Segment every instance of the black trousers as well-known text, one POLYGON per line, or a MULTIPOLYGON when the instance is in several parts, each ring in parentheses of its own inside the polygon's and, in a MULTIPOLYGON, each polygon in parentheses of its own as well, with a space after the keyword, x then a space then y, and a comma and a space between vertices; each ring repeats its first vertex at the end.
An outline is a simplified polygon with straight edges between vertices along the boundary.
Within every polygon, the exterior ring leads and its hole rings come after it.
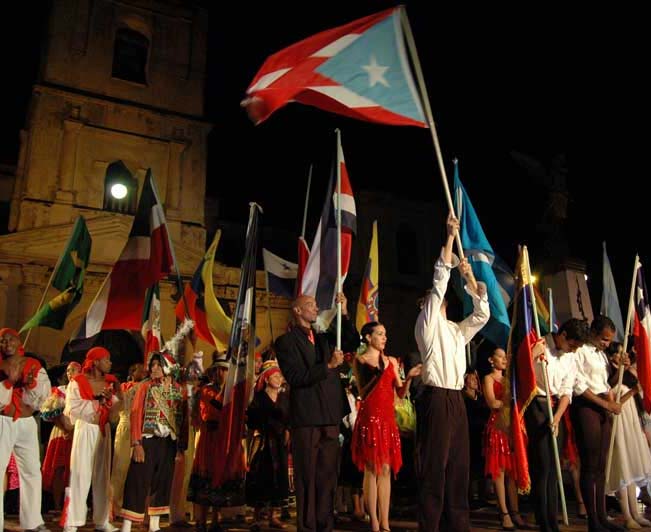
MULTIPOLYGON (((558 480, 553 450, 552 435, 547 407, 547 401, 545 397, 540 396, 533 399, 525 412, 525 421, 528 438, 528 448, 529 470, 531 478, 531 500, 533 501, 537 525, 542 532, 557 532, 559 529, 557 521, 558 505, 558 480)), ((559 452, 562 448, 561 442, 564 438, 564 428, 561 422, 557 440, 559 452)))
POLYGON ((581 462, 580 481, 581 490, 588 515, 589 525, 593 526, 599 523, 607 523, 607 515, 605 503, 605 471, 612 427, 612 416, 606 411, 592 402, 580 397, 576 397, 573 402, 571 411, 572 421, 576 436, 576 441, 581 462))
POLYGON ((292 440, 292 452, 294 468, 294 479, 297 508, 297 532, 331 532, 334 527, 334 493, 336 488, 339 447, 338 437, 339 433, 339 427, 335 425, 292 428, 291 432, 292 440))
POLYGON ((123 507, 120 516, 135 522, 142 522, 144 518, 145 504, 147 496, 150 495, 148 515, 158 515, 169 514, 169 505, 177 445, 170 437, 164 438, 152 437, 142 439, 145 456, 144 462, 140 463, 131 460, 125 483, 123 507))
POLYGON ((432 387, 427 387, 419 398, 417 414, 423 418, 418 423, 417 446, 417 473, 420 484, 419 509, 419 531, 469 532, 470 528, 468 494, 469 472, 469 437, 465 405, 461 391, 432 387))

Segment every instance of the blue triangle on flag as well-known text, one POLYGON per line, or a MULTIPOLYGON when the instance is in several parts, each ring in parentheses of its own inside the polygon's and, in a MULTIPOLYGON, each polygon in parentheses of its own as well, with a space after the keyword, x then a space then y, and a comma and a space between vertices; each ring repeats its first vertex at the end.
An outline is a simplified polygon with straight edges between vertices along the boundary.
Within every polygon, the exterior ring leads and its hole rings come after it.
POLYGON ((349 45, 318 67, 316 71, 335 81, 347 89, 372 101, 371 105, 376 104, 394 113, 425 122, 424 116, 410 72, 401 31, 399 13, 397 12, 367 30, 349 45))

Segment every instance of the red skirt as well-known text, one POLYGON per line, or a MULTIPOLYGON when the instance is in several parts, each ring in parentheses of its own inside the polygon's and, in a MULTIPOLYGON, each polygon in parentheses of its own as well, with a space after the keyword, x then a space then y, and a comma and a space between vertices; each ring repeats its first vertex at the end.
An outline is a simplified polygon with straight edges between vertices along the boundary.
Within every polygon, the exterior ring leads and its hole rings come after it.
POLYGON ((485 476, 496 479, 502 471, 506 475, 510 475, 515 472, 514 463, 514 455, 510 447, 509 438, 507 434, 495 426, 499 414, 493 411, 485 428, 484 437, 483 453, 485 458, 485 466, 484 468, 485 476))
MULTIPOLYGON (((64 486, 68 486, 70 473, 70 461, 72 442, 72 437, 68 438, 61 436, 56 436, 50 439, 42 465, 42 487, 44 491, 52 491, 52 484, 55 474, 59 469, 63 468, 63 474, 64 486)), ((55 427, 53 432, 59 428, 55 427)))

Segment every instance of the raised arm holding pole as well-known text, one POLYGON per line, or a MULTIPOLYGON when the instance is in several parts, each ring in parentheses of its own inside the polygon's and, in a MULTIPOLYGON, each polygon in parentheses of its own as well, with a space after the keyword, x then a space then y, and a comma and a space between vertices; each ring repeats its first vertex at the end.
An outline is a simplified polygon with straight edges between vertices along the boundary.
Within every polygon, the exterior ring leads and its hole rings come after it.
MULTIPOLYGON (((445 195, 448 206, 450 212, 454 212, 453 204, 438 137, 435 124, 432 113, 421 67, 413 35, 404 6, 400 6, 402 25, 413 64, 419 89, 419 94, 423 107, 432 138, 435 152, 441 176, 445 195)), ((460 237, 457 232, 456 240, 460 261, 464 258, 460 237)), ((472 274, 467 279, 473 291, 476 292, 477 288, 477 282, 472 274)))

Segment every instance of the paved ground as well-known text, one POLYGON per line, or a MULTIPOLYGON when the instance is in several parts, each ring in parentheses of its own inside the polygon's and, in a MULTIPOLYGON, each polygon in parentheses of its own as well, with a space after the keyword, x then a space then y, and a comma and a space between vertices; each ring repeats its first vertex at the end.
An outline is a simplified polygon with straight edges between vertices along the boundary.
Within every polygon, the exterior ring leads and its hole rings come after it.
MULTIPOLYGON (((494 506, 489 507, 471 512, 472 528, 473 532, 483 532, 501 530, 497 516, 497 512, 494 506)), ((398 515, 391 523, 392 532, 412 531, 418 528, 413 516, 400 514, 411 514, 411 508, 404 511, 397 510, 393 512, 398 515)), ((235 532, 247 532, 251 521, 251 516, 247 515, 244 522, 236 517, 236 512, 225 510, 223 514, 225 529, 235 532)), ((336 530, 355 532, 369 532, 369 524, 351 521, 347 516, 342 516, 337 523, 336 530)), ((583 531, 587 530, 586 522, 575 517, 576 513, 575 509, 570 505, 570 527, 561 526, 562 531, 583 531)), ((5 530, 13 532, 19 531, 17 515, 5 515, 5 530)), ((54 517, 52 514, 47 514, 46 519, 48 527, 54 532, 61 532, 61 528, 53 521, 54 517)), ((192 532, 195 528, 169 527, 164 532, 192 532)), ((288 523, 287 532, 295 532, 296 528, 292 523, 288 523)), ((523 514, 523 516, 529 523, 533 523, 533 515, 523 514)), ((82 528, 79 532, 93 532, 92 526, 82 528)), ((144 532, 146 528, 133 527, 133 532, 144 532)), ((623 525, 622 519, 615 519, 616 522, 623 525)), ((167 527, 167 523, 162 520, 160 525, 167 527)), ((262 526, 264 532, 273 530, 262 526)), ((119 521, 115 520, 114 525, 119 526, 119 521)), ((647 518, 651 517, 648 512, 647 518)))

